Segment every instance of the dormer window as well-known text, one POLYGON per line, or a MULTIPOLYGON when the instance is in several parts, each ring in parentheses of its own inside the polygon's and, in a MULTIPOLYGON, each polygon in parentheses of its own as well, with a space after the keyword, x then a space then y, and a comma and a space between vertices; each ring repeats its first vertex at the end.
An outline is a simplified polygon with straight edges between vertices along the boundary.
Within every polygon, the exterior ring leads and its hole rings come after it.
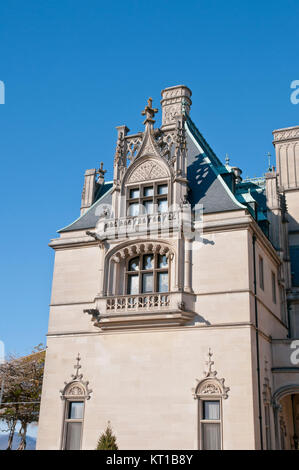
POLYGON ((168 183, 164 182, 156 183, 156 182, 149 185, 145 184, 136 185, 136 186, 127 188, 127 214, 130 216, 136 216, 144 214, 162 213, 168 211, 168 204, 169 206, 168 197, 168 183))
POLYGON ((169 266, 168 257, 165 255, 161 255, 157 253, 153 253, 149 254, 143 254, 129 260, 126 273, 127 293, 131 295, 142 293, 165 292, 169 292, 169 266))

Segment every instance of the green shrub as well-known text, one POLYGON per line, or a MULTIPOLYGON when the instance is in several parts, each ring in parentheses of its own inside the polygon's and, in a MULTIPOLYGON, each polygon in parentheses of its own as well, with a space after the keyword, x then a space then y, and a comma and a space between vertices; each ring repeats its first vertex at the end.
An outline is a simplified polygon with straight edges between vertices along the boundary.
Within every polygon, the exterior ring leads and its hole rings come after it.
POLYGON ((108 423, 107 427, 105 431, 100 437, 97 444, 96 450, 118 450, 118 447, 116 441, 116 437, 113 435, 111 426, 109 420, 108 423))

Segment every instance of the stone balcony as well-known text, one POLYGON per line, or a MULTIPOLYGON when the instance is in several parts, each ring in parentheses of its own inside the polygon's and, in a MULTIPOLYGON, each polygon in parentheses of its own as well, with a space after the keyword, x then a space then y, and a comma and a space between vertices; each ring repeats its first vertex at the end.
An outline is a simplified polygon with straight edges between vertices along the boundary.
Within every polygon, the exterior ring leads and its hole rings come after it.
POLYGON ((91 314, 94 325, 104 330, 126 328, 140 328, 145 326, 149 327, 166 326, 177 326, 185 324, 192 321, 196 315, 193 311, 194 297, 192 294, 181 292, 167 292, 165 293, 152 293, 132 295, 120 295, 101 297, 95 298, 95 309, 86 310, 87 313, 91 314))
POLYGON ((131 216, 109 219, 103 219, 99 221, 97 228, 97 233, 100 239, 110 238, 111 239, 124 237, 144 233, 154 233, 160 231, 171 231, 176 230, 180 227, 183 220, 188 218, 188 214, 185 215, 183 209, 181 210, 149 214, 144 214, 136 216, 131 216))

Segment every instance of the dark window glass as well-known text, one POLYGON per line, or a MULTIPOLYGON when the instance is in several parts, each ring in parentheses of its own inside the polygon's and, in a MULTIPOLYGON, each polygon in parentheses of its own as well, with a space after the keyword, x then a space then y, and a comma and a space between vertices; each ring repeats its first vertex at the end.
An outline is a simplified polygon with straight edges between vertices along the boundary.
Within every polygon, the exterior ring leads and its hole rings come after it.
POLYGON ((208 420, 219 420, 220 418, 220 405, 219 401, 203 401, 203 419, 208 420))
POLYGON ((153 210, 154 206, 152 201, 151 200, 149 201, 145 201, 143 205, 144 205, 144 212, 147 214, 153 214, 153 210))
POLYGON ((138 271, 139 269, 139 257, 135 257, 137 258, 134 258, 130 260, 128 270, 131 271, 138 271))
POLYGON ((160 195, 169 193, 168 192, 168 186, 167 184, 165 185, 159 185, 158 188, 158 194, 160 195))
POLYGON ((139 293, 139 278, 138 274, 134 275, 128 275, 128 294, 134 295, 139 293))
POLYGON ((142 292, 144 293, 148 293, 153 292, 153 274, 151 273, 146 273, 142 275, 142 292))
POLYGON ((220 450, 221 448, 221 443, 220 424, 218 423, 203 423, 202 426, 203 438, 202 442, 202 446, 203 450, 220 450))
POLYGON ((163 213, 167 212, 168 210, 168 204, 167 199, 160 199, 158 202, 158 212, 163 213))
POLYGON ((139 203, 133 203, 129 204, 129 216, 138 216, 139 214, 139 203))
POLYGON ((82 423, 80 422, 68 422, 66 425, 66 440, 65 449, 68 450, 80 450, 81 438, 82 423))
POLYGON ((69 413, 68 418, 71 419, 83 419, 83 414, 84 402, 70 402, 69 405, 69 413))
POLYGON ((168 267, 168 259, 166 255, 159 255, 158 260, 158 268, 164 268, 168 267))
POLYGON ((144 197, 146 197, 153 196, 154 192, 153 187, 145 187, 144 190, 144 197))
POLYGON ((168 272, 158 272, 157 276, 158 288, 158 292, 168 292, 169 288, 168 287, 168 272))
POLYGON ((144 255, 143 260, 143 269, 145 270, 149 270, 153 269, 153 255, 144 255))
POLYGON ((139 189, 137 188, 133 188, 135 189, 130 189, 130 197, 131 199, 135 198, 139 198, 139 189))

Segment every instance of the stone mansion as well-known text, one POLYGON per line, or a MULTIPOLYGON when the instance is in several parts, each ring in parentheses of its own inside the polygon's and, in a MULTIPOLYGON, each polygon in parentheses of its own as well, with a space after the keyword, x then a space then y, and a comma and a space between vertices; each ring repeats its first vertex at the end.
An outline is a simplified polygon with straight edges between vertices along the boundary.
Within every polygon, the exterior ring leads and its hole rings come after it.
POLYGON ((155 108, 150 97, 143 112, 144 132, 131 133, 125 125, 118 126, 113 181, 106 181, 104 168, 85 170, 80 218, 58 232, 59 236, 49 243, 55 251, 55 260, 46 359, 37 444, 37 449, 95 449, 98 438, 110 422, 120 450, 137 449, 298 449, 299 431, 299 126, 274 130, 273 141, 276 153, 276 165, 260 178, 242 179, 240 168, 221 162, 190 117, 191 91, 187 86, 175 86, 162 90, 162 126, 155 128, 155 108))

